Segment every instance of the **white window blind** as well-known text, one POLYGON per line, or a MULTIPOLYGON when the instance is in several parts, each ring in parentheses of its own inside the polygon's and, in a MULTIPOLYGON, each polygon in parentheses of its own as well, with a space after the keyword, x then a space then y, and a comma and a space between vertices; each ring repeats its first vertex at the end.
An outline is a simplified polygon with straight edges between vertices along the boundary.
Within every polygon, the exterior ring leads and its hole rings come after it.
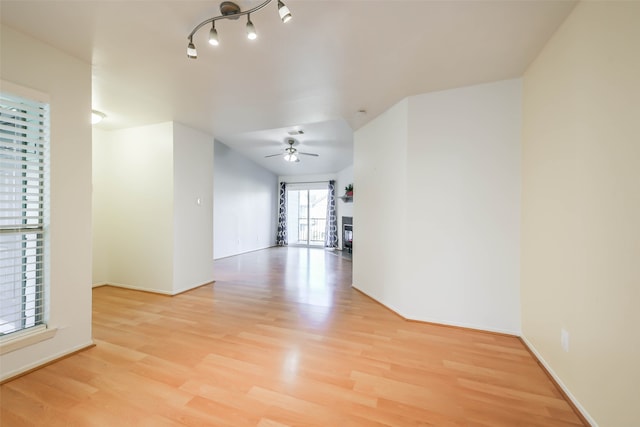
POLYGON ((12 333, 44 323, 45 258, 45 216, 48 200, 46 188, 48 180, 49 105, 4 93, 0 93, 0 335, 12 333))

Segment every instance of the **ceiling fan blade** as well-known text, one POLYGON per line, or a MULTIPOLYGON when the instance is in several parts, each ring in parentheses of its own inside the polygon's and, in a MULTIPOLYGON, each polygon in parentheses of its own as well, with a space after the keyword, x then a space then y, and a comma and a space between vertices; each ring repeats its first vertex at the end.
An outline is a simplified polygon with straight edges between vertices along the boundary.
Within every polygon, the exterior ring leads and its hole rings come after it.
POLYGON ((279 154, 275 154, 264 156, 266 158, 280 156, 284 155, 281 153, 277 153, 279 154))
POLYGON ((298 154, 310 156, 319 157, 319 154, 312 153, 300 152, 298 150, 298 154))

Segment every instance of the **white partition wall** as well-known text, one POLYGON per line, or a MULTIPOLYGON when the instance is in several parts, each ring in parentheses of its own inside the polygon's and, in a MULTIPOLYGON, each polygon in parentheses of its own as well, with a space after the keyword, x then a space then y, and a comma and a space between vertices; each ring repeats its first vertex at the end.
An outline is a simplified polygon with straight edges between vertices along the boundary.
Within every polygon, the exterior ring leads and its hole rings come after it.
POLYGON ((354 286, 398 312, 403 312, 402 304, 407 277, 407 270, 404 262, 406 255, 406 214, 408 115, 408 101, 405 99, 359 130, 354 135, 354 183, 354 204, 353 209, 354 225, 353 278, 354 286))
POLYGON ((517 79, 409 97, 409 130, 407 168, 407 234, 406 255, 408 288, 403 302, 404 314, 410 318, 516 334, 520 333, 520 238, 521 80, 517 79))
POLYGON ((213 281, 213 229, 213 137, 175 122, 167 122, 158 124, 107 132, 96 132, 95 147, 94 168, 94 246, 100 257, 94 260, 94 284, 109 284, 171 295, 213 281))
POLYGON ((521 81, 517 79, 409 97, 355 133, 355 155, 354 178, 358 185, 354 206, 354 215, 357 219, 357 248, 354 252, 354 286, 408 318, 516 334, 520 332, 519 262, 520 258, 520 167, 521 81))
POLYGON ((209 135, 175 122, 173 126, 173 238, 173 294, 213 281, 213 174, 214 152, 213 138, 209 135))

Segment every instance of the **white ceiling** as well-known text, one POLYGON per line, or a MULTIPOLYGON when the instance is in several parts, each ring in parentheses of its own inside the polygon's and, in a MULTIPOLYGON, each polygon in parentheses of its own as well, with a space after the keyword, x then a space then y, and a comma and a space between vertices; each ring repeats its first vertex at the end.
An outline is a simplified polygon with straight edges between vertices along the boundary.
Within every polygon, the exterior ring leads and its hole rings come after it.
MULTIPOLYGON (((254 42, 245 38, 245 20, 216 22, 221 45, 215 48, 207 44, 208 25, 193 37, 199 54, 197 61, 186 58, 187 35, 199 22, 218 14, 218 1, 26 0, 1 0, 0 9, 1 23, 45 41, 93 65, 93 107, 108 114, 100 128, 115 129, 174 120, 208 133, 279 174, 322 173, 336 172, 351 162, 352 130, 358 128, 403 98, 410 95, 521 76, 525 69, 574 6, 575 1, 488 1, 428 0, 346 1, 286 0, 294 18, 287 24, 280 23, 275 2, 251 16, 259 36, 254 42), (286 131, 300 125, 305 131, 300 148, 321 154, 318 158, 305 157, 299 164, 289 165, 277 158, 263 159, 283 147, 286 131), (362 109, 368 110, 365 117, 355 114, 362 109)), ((243 10, 256 5, 259 1, 239 0, 243 10)))

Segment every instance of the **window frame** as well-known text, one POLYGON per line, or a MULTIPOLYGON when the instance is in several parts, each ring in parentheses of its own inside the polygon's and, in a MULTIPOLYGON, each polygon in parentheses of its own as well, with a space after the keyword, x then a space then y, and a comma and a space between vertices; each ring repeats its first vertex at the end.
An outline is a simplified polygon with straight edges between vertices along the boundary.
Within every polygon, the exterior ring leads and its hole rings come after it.
MULTIPOLYGON (((23 341, 27 345, 40 341, 37 335, 43 335, 42 340, 55 335, 55 330, 42 334, 46 330, 49 314, 48 304, 49 280, 49 239, 50 187, 50 169, 51 119, 49 98, 46 94, 5 81, 0 80, 0 108, 6 121, 14 113, 6 114, 7 111, 20 112, 15 116, 38 112, 36 122, 25 123, 21 137, 10 139, 5 121, 5 130, 0 132, 0 147, 16 146, 24 142, 23 152, 32 151, 21 158, 20 154, 13 153, 13 158, 7 162, 24 163, 22 174, 15 177, 22 178, 22 185, 7 185, 5 195, 2 199, 2 214, 0 218, 0 237, 15 236, 21 245, 19 258, 22 271, 20 288, 22 292, 19 319, 12 322, 20 322, 20 326, 8 332, 0 331, 0 354, 22 347, 17 341, 23 341), (32 321, 27 322, 25 291, 29 287, 28 280, 35 280, 33 307, 27 308, 34 312, 32 321), (41 240, 32 247, 27 247, 27 235, 35 235, 41 240), (22 216, 17 227, 18 216, 13 217, 15 222, 10 225, 10 217, 6 213, 12 209, 22 216), (25 109, 21 110, 4 108, 10 102, 23 105, 25 109), (26 135, 35 131, 36 137, 29 143, 24 143, 29 139, 26 135), (11 196, 11 191, 16 193, 21 190, 19 197, 11 196), (35 264, 31 270, 26 271, 27 266, 31 263, 35 264), (32 160, 35 158, 39 159, 35 169, 32 160), (30 186, 37 181, 37 192, 30 186), (21 207, 16 210, 18 203, 21 207), (7 348, 9 342, 11 349, 7 348)), ((12 122, 19 120, 14 116, 12 122)), ((4 164, 0 170, 7 169, 4 164)), ((14 309, 18 309, 17 302, 14 309)))

